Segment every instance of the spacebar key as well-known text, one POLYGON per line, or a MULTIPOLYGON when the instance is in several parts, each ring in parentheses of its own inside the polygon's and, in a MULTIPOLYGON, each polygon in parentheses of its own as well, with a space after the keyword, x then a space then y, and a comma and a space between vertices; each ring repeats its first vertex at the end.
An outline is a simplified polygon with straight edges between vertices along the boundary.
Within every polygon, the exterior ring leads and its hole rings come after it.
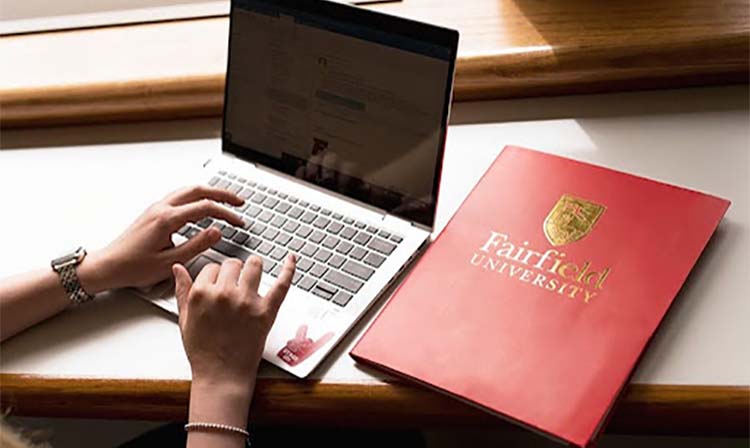
POLYGON ((212 246, 212 250, 213 249, 229 257, 239 258, 244 261, 252 254, 248 251, 229 243, 223 240, 221 240, 212 246))
POLYGON ((346 276, 338 272, 330 269, 324 277, 325 280, 334 285, 347 290, 355 294, 362 286, 363 282, 357 280, 346 276))

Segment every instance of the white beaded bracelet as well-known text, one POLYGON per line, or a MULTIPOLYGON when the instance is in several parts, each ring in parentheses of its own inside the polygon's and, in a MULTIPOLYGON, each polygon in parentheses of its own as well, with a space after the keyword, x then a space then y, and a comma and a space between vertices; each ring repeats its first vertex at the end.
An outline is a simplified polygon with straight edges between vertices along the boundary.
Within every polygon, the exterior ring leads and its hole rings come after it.
POLYGON ((228 425, 215 423, 201 422, 191 422, 184 425, 185 432, 189 432, 192 430, 206 430, 232 433, 243 436, 246 440, 248 447, 249 445, 249 432, 239 427, 228 425))

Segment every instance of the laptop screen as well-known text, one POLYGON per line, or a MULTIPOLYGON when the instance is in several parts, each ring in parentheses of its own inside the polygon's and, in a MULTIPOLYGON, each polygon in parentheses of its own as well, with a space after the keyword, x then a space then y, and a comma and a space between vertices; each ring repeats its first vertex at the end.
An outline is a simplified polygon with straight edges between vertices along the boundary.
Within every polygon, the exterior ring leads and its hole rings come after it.
POLYGON ((391 213, 429 226, 433 225, 449 107, 458 36, 457 32, 348 6, 322 1, 232 0, 230 37, 223 131, 223 149, 247 160, 267 166, 385 210, 391 213))

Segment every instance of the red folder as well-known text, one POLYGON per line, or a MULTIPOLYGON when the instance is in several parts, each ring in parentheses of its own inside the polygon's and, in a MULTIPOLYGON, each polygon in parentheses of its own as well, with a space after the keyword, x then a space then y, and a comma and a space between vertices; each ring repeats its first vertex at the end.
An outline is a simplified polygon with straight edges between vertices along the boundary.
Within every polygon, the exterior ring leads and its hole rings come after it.
POLYGON ((357 360, 409 378, 567 443, 584 446, 594 438, 641 355, 730 204, 727 200, 569 159, 515 147, 504 149, 350 354, 357 360))

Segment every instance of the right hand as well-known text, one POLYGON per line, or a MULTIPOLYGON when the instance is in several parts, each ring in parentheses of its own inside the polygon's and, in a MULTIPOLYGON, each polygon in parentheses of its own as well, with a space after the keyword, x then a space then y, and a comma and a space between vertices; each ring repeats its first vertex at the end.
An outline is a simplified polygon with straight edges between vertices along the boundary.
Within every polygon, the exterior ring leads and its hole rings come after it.
POLYGON ((268 334, 291 284, 296 264, 295 256, 289 255, 285 261, 277 280, 265 296, 259 296, 258 289, 262 273, 262 260, 256 256, 249 257, 244 264, 239 259, 227 259, 221 266, 215 263, 206 265, 193 282, 185 267, 179 263, 173 266, 179 310, 179 322, 184 347, 191 366, 194 382, 198 379, 216 384, 227 383, 240 387, 252 387, 268 334))

